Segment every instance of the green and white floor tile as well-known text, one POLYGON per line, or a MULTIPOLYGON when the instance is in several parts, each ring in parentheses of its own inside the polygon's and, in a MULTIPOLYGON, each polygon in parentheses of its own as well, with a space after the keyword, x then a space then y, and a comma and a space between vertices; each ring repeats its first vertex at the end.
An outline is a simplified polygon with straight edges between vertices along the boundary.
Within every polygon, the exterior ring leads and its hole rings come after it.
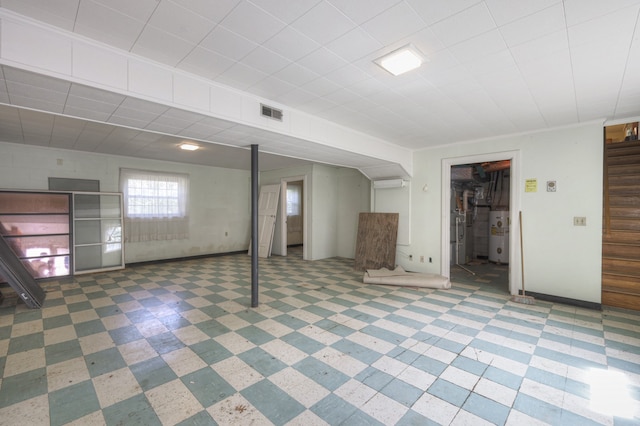
MULTIPOLYGON (((250 309, 250 258, 246 254, 133 267, 124 270, 44 283, 48 295, 42 310, 29 310, 21 303, 6 303, 0 309, 0 425, 130 425, 245 425, 390 425, 475 424, 628 425, 640 423, 640 313, 606 308, 601 312, 539 301, 533 306, 513 304, 501 286, 484 285, 483 278, 458 276, 465 271, 452 271, 455 285, 449 290, 440 290, 364 285, 351 260, 337 259, 303 262, 298 255, 261 260, 260 307, 250 309)), ((505 277, 505 266, 489 273, 505 277)))

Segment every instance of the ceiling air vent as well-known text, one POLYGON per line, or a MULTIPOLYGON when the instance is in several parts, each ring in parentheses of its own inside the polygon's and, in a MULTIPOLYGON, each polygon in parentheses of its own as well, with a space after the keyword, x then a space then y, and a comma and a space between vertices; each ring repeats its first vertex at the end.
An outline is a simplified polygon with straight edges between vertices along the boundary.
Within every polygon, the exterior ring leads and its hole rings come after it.
POLYGON ((283 113, 283 111, 263 104, 261 104, 261 112, 262 116, 274 119, 280 121, 282 121, 283 113))

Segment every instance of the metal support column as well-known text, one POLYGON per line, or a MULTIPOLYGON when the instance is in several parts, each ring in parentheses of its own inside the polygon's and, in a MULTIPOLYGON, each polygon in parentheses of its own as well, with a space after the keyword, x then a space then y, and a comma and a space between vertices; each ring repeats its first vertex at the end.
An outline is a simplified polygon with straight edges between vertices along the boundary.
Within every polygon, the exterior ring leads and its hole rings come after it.
POLYGON ((258 265, 259 232, 258 227, 258 176, 259 172, 258 163, 258 145, 252 143, 251 148, 251 307, 258 307, 259 292, 258 283, 259 270, 258 265))

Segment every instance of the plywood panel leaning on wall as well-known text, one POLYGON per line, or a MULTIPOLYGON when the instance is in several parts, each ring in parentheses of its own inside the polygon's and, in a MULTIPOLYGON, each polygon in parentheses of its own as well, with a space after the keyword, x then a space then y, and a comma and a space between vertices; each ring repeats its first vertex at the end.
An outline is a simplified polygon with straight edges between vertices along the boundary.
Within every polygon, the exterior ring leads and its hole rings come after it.
POLYGON ((399 217, 399 213, 360 213, 359 217, 354 270, 363 271, 369 269, 379 269, 384 267, 390 269, 395 269, 395 260, 399 217))

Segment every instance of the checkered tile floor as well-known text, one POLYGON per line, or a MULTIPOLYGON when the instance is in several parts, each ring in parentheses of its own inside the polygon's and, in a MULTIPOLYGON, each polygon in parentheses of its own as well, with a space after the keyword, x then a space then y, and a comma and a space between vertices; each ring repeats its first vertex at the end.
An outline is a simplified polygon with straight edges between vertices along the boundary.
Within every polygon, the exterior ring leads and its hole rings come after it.
POLYGON ((0 423, 13 425, 66 424, 150 425, 269 424, 321 425, 538 424, 623 425, 640 423, 640 313, 606 309, 601 312, 542 302, 533 306, 513 304, 505 293, 479 284, 454 284, 450 291, 366 285, 361 282, 362 274, 352 271, 352 261, 339 259, 305 262, 294 256, 261 261, 261 305, 250 310, 250 258, 244 254, 200 260, 133 267, 121 271, 77 277, 71 281, 46 283, 47 299, 42 310, 29 310, 22 304, 0 308, 0 423))

